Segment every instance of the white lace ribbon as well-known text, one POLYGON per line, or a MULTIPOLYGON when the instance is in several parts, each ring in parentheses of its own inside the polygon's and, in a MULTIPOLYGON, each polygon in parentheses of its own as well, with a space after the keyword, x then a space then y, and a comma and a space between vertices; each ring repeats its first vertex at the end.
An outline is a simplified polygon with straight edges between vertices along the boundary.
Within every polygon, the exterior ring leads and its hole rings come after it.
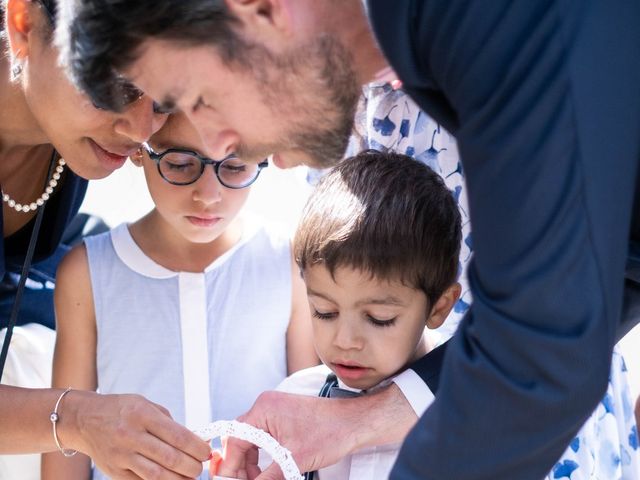
POLYGON ((283 473, 285 480, 302 480, 303 478, 297 465, 296 464, 290 451, 281 445, 268 433, 249 424, 239 422, 234 420, 228 421, 221 420, 211 423, 207 426, 201 429, 195 430, 194 433, 204 440, 209 441, 214 438, 225 436, 230 436, 250 442, 266 451, 279 466, 283 473))

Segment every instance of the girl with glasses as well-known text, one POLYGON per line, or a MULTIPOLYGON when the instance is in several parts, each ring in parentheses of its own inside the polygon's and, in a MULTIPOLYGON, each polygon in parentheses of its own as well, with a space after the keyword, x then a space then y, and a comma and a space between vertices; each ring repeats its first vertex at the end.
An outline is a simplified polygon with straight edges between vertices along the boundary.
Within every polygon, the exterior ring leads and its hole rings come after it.
MULTIPOLYGON (((245 162, 231 154, 218 161, 200 155, 200 137, 183 114, 172 114, 162 129, 131 160, 143 169, 155 208, 140 220, 86 240, 83 245, 74 249, 61 263, 56 298, 56 311, 59 321, 53 375, 55 386, 68 385, 104 393, 136 392, 167 408, 174 419, 192 429, 216 420, 235 418, 248 410, 261 392, 272 389, 290 373, 318 363, 311 339, 311 322, 303 282, 292 258, 289 236, 240 213, 251 188, 266 163, 245 162)), ((91 479, 89 458, 77 456, 71 462, 56 455, 46 455, 43 462, 43 480, 64 478, 91 479)), ((105 473, 96 468, 93 479, 109 478, 105 473)))
MULTIPOLYGON (((34 269, 29 266, 48 259, 51 270, 48 287, 52 287, 61 240, 83 201, 88 179, 103 178, 124 164, 127 158, 164 123, 166 116, 155 113, 150 99, 123 81, 121 87, 123 108, 117 113, 99 109, 71 84, 58 64, 58 50, 52 45, 58 6, 56 0, 0 0, 0 47, 4 54, 0 59, 0 171, 2 239, 0 245, 0 372, 4 371, 4 362, 13 367, 28 355, 38 355, 39 386, 44 386, 49 370, 53 331, 35 323, 53 326, 53 289, 30 290, 28 282, 34 269), (47 347, 35 353, 34 342, 15 342, 9 351, 14 325, 20 326, 14 338, 26 340, 37 334, 47 347)), ((72 448, 91 454, 95 461, 114 476, 135 475, 140 478, 157 478, 159 472, 169 478, 182 478, 197 470, 200 461, 208 455, 209 447, 167 417, 161 409, 138 396, 102 396, 85 392, 66 392, 60 389, 23 389, 6 385, 15 370, 8 369, 0 387, 0 452, 4 454, 61 450, 70 454, 72 448), (178 461, 165 468, 171 455, 178 461), (183 436, 185 441, 168 441, 183 436)), ((36 471, 6 472, 4 458, 0 458, 0 476, 4 478, 38 479, 38 465, 31 465, 36 471)))

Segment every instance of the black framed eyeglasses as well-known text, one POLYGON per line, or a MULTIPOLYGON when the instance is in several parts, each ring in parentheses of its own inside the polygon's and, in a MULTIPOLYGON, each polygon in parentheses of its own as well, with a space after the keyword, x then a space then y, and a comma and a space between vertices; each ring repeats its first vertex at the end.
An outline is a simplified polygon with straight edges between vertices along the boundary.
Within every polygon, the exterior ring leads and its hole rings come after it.
POLYGON ((180 186, 193 184, 201 177, 207 165, 212 165, 219 182, 224 186, 231 189, 240 189, 250 186, 258 177, 262 169, 268 166, 267 159, 259 163, 241 160, 235 154, 231 154, 221 160, 215 160, 202 156, 196 152, 188 149, 173 148, 160 152, 155 152, 148 143, 144 143, 143 147, 151 159, 157 164, 158 172, 164 180, 171 184, 180 186))

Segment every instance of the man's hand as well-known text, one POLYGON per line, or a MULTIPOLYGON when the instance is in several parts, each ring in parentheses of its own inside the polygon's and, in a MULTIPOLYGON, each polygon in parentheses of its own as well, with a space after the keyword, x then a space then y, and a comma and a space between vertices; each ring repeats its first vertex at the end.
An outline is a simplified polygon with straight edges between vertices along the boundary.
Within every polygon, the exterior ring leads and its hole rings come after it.
POLYGON ((71 448, 75 448, 91 457, 99 468, 112 478, 120 480, 173 480, 195 478, 202 472, 202 463, 209 458, 210 446, 184 427, 174 422, 166 409, 137 395, 99 395, 87 392, 74 391, 66 397, 65 413, 70 421, 59 432, 62 443, 71 448))
MULTIPOLYGON (((360 448, 401 441, 416 422, 417 417, 399 389, 393 384, 378 393, 350 399, 331 399, 294 395, 277 392, 262 393, 250 411, 238 419, 262 429, 269 433, 283 446, 290 450, 301 472, 312 471, 330 465, 360 448)), ((229 438, 226 444, 224 459, 218 470, 219 475, 232 477, 265 480, 282 480, 282 474, 278 466, 272 463, 262 474, 257 465, 257 448, 247 442, 229 438)))

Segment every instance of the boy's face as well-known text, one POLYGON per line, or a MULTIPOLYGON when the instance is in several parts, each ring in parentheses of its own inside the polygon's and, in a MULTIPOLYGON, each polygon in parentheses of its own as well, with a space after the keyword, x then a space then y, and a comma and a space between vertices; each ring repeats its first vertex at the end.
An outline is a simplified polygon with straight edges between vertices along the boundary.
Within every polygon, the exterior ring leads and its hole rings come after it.
MULTIPOLYGON (((217 178, 212 165, 207 165, 201 176, 195 183, 188 185, 173 185, 165 181, 158 171, 157 164, 143 151, 140 160, 143 166, 148 187, 157 210, 164 221, 176 234, 193 243, 209 243, 218 238, 236 216, 248 198, 250 188, 232 189, 223 186, 217 178)), ((159 153, 171 148, 180 148, 201 152, 201 143, 198 134, 183 114, 172 114, 161 130, 154 135, 149 142, 153 150, 159 153)))
POLYGON ((304 275, 312 317, 315 348, 322 361, 350 388, 367 389, 392 376, 408 364, 426 353, 426 348, 423 335, 428 313, 428 302, 425 293, 396 281, 380 281, 363 272, 350 268, 337 268, 333 277, 322 263, 305 268, 304 275))

